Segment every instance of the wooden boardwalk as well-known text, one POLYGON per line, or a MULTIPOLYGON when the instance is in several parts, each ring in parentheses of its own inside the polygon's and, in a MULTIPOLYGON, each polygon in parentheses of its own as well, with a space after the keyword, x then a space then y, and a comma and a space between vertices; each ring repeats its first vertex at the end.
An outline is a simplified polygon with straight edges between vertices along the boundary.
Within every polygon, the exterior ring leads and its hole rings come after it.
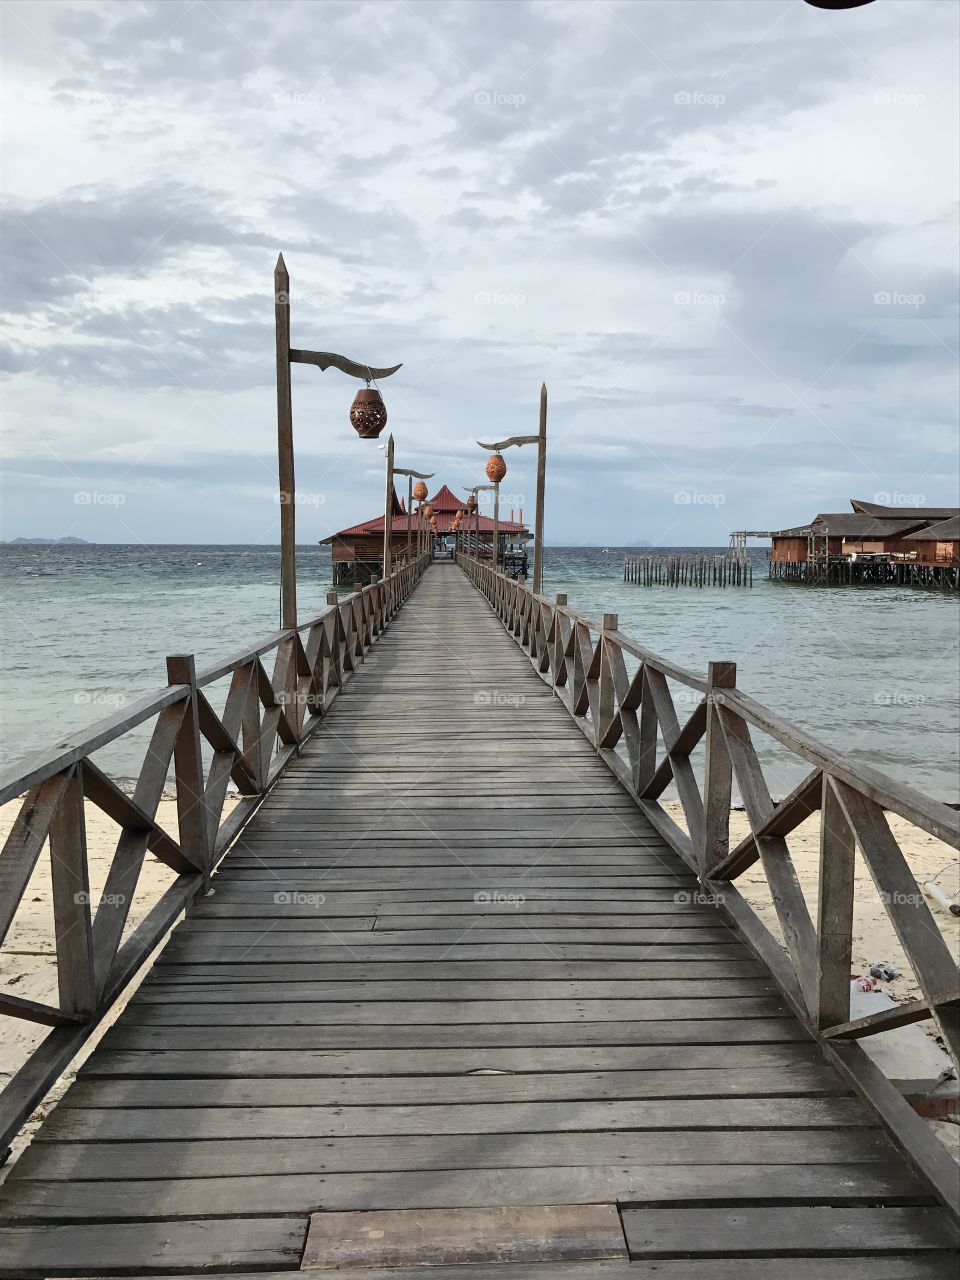
POLYGON ((148 978, 0 1190, 0 1276, 274 1274, 338 1264, 364 1280, 410 1277, 754 1280, 908 1280, 955 1274, 950 1221, 784 1005, 770 976, 710 907, 693 901, 697 882, 634 805, 456 565, 434 565, 215 875, 213 889, 178 927, 148 978), (496 1219, 498 1263, 467 1268, 452 1264, 485 1256, 469 1245, 496 1219), (333 1214, 498 1207, 496 1215, 341 1217, 333 1214))

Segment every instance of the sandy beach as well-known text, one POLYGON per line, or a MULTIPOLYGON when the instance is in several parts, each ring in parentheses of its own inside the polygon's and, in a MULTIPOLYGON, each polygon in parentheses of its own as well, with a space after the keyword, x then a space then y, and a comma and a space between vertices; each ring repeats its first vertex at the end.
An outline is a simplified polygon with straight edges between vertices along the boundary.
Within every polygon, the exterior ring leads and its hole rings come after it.
MULTIPOLYGON (((896 979, 879 981, 878 987, 898 1003, 918 998, 922 995, 865 862, 858 854, 855 877, 855 903, 853 932, 852 977, 869 974, 870 966, 885 963, 900 973, 896 979)), ((960 864, 954 849, 892 814, 887 816, 890 826, 919 884, 933 879, 949 898, 960 891, 960 864)), ((788 845, 812 918, 816 922, 819 869, 819 814, 815 814, 788 836, 788 845)), ((735 880, 738 888, 779 942, 783 943, 779 924, 761 864, 757 863, 735 880)), ((933 918, 954 954, 960 956, 960 919, 931 904, 933 918)), ((749 823, 743 810, 732 811, 730 833, 731 846, 749 834, 749 823)), ((668 803, 664 806, 678 824, 685 828, 680 804, 668 803)))

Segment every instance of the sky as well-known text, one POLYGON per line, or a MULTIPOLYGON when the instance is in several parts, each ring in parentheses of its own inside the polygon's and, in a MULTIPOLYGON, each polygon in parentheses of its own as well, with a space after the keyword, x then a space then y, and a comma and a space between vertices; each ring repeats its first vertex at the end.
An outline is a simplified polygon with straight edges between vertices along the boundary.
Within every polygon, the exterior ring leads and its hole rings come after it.
MULTIPOLYGON (((281 251, 291 275, 292 344, 401 370, 381 384, 399 464, 430 472, 455 489, 484 482, 482 440, 536 431, 540 383, 549 388, 546 543, 725 545, 731 528, 776 529, 847 507, 851 497, 899 505, 958 503, 957 6, 952 0, 883 0, 849 12, 825 13, 797 0, 594 0, 339 3, 193 0, 3 3, 2 256, 3 538, 76 536, 99 542, 278 542, 273 269, 281 251)), ((335 369, 293 367, 298 542, 310 543, 382 509, 384 453, 352 432, 347 411, 360 384, 335 369)), ((533 510, 534 450, 507 451, 504 505, 533 510)))

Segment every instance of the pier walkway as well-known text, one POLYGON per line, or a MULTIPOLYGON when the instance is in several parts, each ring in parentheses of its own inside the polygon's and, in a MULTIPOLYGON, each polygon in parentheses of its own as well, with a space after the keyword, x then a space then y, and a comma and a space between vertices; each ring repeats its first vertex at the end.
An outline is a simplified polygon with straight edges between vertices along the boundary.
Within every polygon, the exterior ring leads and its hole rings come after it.
POLYGON ((361 1280, 430 1276, 435 1280, 927 1280, 956 1273, 951 1219, 789 1008, 771 974, 713 906, 697 900, 697 879, 619 782, 458 565, 432 565, 235 844, 133 998, 0 1189, 0 1276, 11 1277, 281 1274, 338 1267, 361 1280))

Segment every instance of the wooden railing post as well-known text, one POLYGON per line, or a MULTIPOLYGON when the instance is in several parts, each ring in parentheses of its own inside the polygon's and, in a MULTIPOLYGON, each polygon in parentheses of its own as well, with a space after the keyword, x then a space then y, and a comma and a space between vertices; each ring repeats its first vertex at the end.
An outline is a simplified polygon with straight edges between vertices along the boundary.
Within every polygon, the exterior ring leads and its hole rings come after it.
POLYGON ((850 989, 855 881, 855 838, 829 777, 823 773, 822 785, 817 935, 817 984, 814 1015, 819 1030, 845 1022, 850 1017, 850 989))
POLYGON ((195 660, 193 654, 168 656, 166 662, 168 683, 188 685, 190 689, 187 709, 176 740, 174 759, 180 845, 187 858, 203 872, 205 888, 211 872, 211 848, 208 838, 208 826, 198 712, 195 660))
POLYGON ((711 696, 712 689, 733 689, 736 685, 736 663, 727 661, 708 663, 707 682, 707 719, 705 735, 704 812, 704 839, 698 852, 701 875, 706 875, 729 851, 730 810, 732 795, 732 763, 716 707, 711 696))
POLYGON ((83 796, 83 765, 79 762, 73 769, 49 827, 49 840, 60 1009, 63 1013, 85 1015, 92 1013, 96 1005, 90 893, 83 796))
POLYGON ((615 708, 615 689, 611 660, 608 650, 608 633, 618 631, 619 627, 618 613, 603 613, 600 643, 601 647, 598 698, 598 712, 594 726, 594 745, 599 749, 613 717, 615 708))

